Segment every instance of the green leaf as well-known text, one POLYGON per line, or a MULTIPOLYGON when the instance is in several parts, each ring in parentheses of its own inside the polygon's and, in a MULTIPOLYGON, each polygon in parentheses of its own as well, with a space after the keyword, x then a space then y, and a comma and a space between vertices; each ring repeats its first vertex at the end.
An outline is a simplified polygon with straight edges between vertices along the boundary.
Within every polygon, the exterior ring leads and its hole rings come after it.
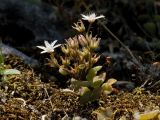
POLYGON ((117 82, 117 80, 113 78, 109 78, 111 79, 108 79, 108 81, 102 85, 102 90, 105 95, 106 95, 110 94, 113 90, 113 89, 112 85, 117 82))
POLYGON ((96 114, 97 118, 97 120, 112 120, 114 116, 113 111, 110 107, 106 108, 100 107, 99 109, 92 112, 92 114, 96 114))
POLYGON ((59 73, 63 75, 65 75, 63 76, 70 74, 62 67, 59 68, 59 73))
POLYGON ((151 16, 147 14, 143 14, 138 16, 138 21, 143 22, 145 22, 151 20, 151 16))
POLYGON ((96 88, 101 86, 103 83, 105 79, 106 75, 106 73, 103 73, 98 76, 95 76, 93 79, 93 86, 92 87, 96 88))
POLYGON ((90 89, 87 87, 82 87, 79 89, 79 93, 81 97, 82 96, 88 92, 90 92, 90 89))
POLYGON ((85 103, 92 102, 98 99, 99 99, 99 98, 101 94, 101 87, 97 88, 92 91, 90 90, 86 90, 82 96, 80 98, 80 103, 84 104, 85 103))
POLYGON ((90 96, 92 92, 90 91, 88 91, 84 93, 83 96, 80 97, 80 103, 82 104, 89 103, 87 102, 91 101, 91 96, 90 96))
POLYGON ((90 90, 86 90, 82 96, 80 98, 80 103, 84 104, 85 103, 92 102, 98 99, 99 99, 99 98, 101 94, 101 87, 97 88, 92 91, 90 90))
POLYGON ((83 86, 84 87, 90 87, 91 85, 91 83, 87 81, 80 81, 73 79, 71 79, 71 83, 74 87, 76 90, 83 86))
POLYGON ((91 97, 91 101, 94 101, 100 98, 102 89, 101 87, 97 87, 99 88, 95 88, 92 92, 91 97))
POLYGON ((159 119, 160 110, 155 110, 147 112, 140 114, 139 112, 135 111, 134 114, 134 118, 137 119, 138 117, 138 120, 154 120, 152 119, 156 120, 160 120, 159 119))
POLYGON ((0 73, 2 75, 10 75, 17 74, 21 74, 19 70, 13 69, 4 69, 6 70, 1 70, 0 73))
POLYGON ((93 81, 93 86, 92 87, 96 88, 101 86, 103 82, 101 79, 96 80, 94 83, 93 81))
POLYGON ((91 82, 92 82, 94 77, 95 77, 97 73, 102 67, 103 66, 97 66, 95 67, 90 69, 86 77, 87 80, 91 82))
POLYGON ((143 25, 143 26, 145 30, 149 33, 153 35, 156 33, 156 27, 155 23, 151 22, 148 22, 143 25))
POLYGON ((154 15, 154 19, 157 23, 158 22, 160 21, 160 15, 154 15))
POLYGON ((86 67, 85 64, 81 64, 77 67, 79 67, 80 70, 81 68, 81 70, 85 68, 86 67))

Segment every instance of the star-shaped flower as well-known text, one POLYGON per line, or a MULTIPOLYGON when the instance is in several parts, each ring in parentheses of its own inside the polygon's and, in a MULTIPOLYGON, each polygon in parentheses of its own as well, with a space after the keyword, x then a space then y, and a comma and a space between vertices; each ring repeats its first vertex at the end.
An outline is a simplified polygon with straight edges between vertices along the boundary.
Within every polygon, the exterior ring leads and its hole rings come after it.
POLYGON ((96 14, 95 13, 91 13, 87 15, 81 14, 83 20, 87 20, 88 22, 92 23, 97 19, 104 18, 105 16, 104 15, 96 16, 96 14))
POLYGON ((44 53, 50 53, 55 51, 53 50, 61 45, 62 44, 58 44, 56 45, 54 44, 58 41, 57 40, 53 41, 51 44, 47 41, 44 41, 45 46, 36 46, 44 51, 40 52, 43 54, 44 53))

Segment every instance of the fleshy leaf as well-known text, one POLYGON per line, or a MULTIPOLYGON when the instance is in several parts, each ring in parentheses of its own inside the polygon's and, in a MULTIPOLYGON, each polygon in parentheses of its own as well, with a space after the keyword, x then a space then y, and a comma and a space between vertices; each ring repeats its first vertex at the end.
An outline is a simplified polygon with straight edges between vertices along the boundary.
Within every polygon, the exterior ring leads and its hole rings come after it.
POLYGON ((101 94, 101 87, 100 87, 98 88, 97 88, 92 91, 88 90, 89 91, 85 90, 87 91, 80 97, 80 102, 83 104, 88 102, 92 102, 98 99, 99 99, 99 98, 101 94))
POLYGON ((160 20, 160 15, 155 15, 153 16, 155 21, 159 22, 160 20))
POLYGON ((100 98, 102 88, 100 87, 96 88, 92 91, 91 97, 91 101, 95 101, 95 100, 99 99, 99 96, 100 98))
POLYGON ((80 103, 84 104, 85 103, 89 102, 91 99, 90 94, 91 96, 91 91, 87 91, 83 94, 84 95, 80 97, 80 103))
POLYGON ((108 107, 108 108, 99 107, 101 108, 98 110, 93 111, 92 114, 96 114, 97 118, 97 120, 113 120, 113 113, 112 109, 108 107))
POLYGON ((106 96, 107 95, 111 93, 113 89, 112 86, 107 83, 104 83, 102 86, 103 92, 106 96))
POLYGON ((117 80, 112 78, 110 79, 108 79, 108 81, 102 85, 102 89, 104 94, 107 95, 111 93, 113 89, 112 86, 117 80))
POLYGON ((106 73, 103 73, 99 75, 94 77, 93 80, 93 87, 96 88, 101 86, 105 79, 106 75, 106 73))
POLYGON ((82 96, 87 93, 91 91, 90 90, 88 87, 82 87, 79 89, 79 93, 81 97, 82 96))
POLYGON ((158 120, 158 114, 160 114, 160 111, 159 110, 156 110, 142 114, 140 114, 139 120, 149 120, 157 118, 158 120))
POLYGON ((72 86, 73 85, 76 90, 83 86, 84 87, 90 87, 92 85, 87 81, 79 81, 72 78, 71 81, 72 86))
POLYGON ((1 70, 0 73, 2 75, 11 75, 16 74, 20 74, 22 73, 18 70, 14 69, 3 69, 5 70, 1 70))
POLYGON ((86 77, 86 78, 88 81, 92 81, 94 77, 95 77, 97 73, 102 67, 103 66, 97 66, 95 67, 90 69, 86 77))
POLYGON ((77 67, 79 67, 79 69, 84 69, 85 68, 85 64, 81 64, 77 67))
POLYGON ((146 31, 153 35, 154 35, 156 31, 156 27, 155 23, 151 22, 148 22, 143 25, 143 26, 146 31))
POLYGON ((113 78, 109 78, 111 79, 108 79, 107 83, 110 85, 111 85, 117 82, 117 80, 113 78))
POLYGON ((122 118, 121 116, 119 120, 127 120, 125 116, 122 116, 122 118))
POLYGON ((62 67, 59 68, 59 73, 65 76, 66 75, 68 75, 68 72, 62 67))

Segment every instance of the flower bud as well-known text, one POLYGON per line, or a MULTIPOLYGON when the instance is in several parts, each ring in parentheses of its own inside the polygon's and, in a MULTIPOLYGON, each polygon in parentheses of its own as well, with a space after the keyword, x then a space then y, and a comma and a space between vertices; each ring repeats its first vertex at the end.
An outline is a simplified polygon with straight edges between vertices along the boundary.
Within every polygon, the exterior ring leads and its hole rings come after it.
POLYGON ((84 32, 85 31, 85 27, 82 21, 81 20, 76 23, 73 24, 76 25, 71 27, 74 29, 75 29, 80 32, 84 32))
POLYGON ((79 95, 82 96, 88 92, 90 92, 90 89, 87 87, 81 87, 79 90, 79 95))
POLYGON ((79 42, 81 46, 87 46, 88 44, 87 40, 83 35, 79 35, 78 38, 79 42))
POLYGON ((69 51, 68 47, 63 45, 62 47, 61 45, 61 49, 63 53, 67 55, 68 53, 69 55, 69 51))
POLYGON ((70 59, 68 58, 63 58, 61 55, 60 59, 61 57, 62 64, 66 66, 70 65, 70 59))
POLYGON ((90 48, 94 50, 98 48, 100 40, 101 39, 96 39, 98 40, 91 40, 90 43, 90 48))
POLYGON ((59 71, 60 74, 64 75, 64 76, 69 74, 67 70, 62 66, 60 66, 59 71))

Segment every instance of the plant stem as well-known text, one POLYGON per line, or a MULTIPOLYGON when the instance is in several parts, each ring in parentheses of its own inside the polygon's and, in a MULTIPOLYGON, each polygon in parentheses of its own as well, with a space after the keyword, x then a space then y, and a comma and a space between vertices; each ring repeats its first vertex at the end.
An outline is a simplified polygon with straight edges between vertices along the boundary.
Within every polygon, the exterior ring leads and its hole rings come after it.
POLYGON ((139 62, 130 50, 122 41, 121 43, 121 40, 113 34, 114 33, 110 31, 107 26, 106 27, 103 23, 99 22, 100 24, 101 25, 102 25, 105 30, 115 39, 126 49, 132 58, 135 63, 140 66, 140 63, 139 62))
POLYGON ((54 111, 54 106, 49 95, 45 85, 44 86, 44 91, 45 91, 48 98, 50 102, 53 113, 54 111))
POLYGON ((88 34, 91 27, 92 23, 89 23, 88 29, 87 30, 87 34, 88 34))
POLYGON ((59 65, 57 61, 54 56, 54 55, 53 51, 51 54, 50 52, 50 57, 52 61, 54 64, 54 66, 59 67, 59 65))

